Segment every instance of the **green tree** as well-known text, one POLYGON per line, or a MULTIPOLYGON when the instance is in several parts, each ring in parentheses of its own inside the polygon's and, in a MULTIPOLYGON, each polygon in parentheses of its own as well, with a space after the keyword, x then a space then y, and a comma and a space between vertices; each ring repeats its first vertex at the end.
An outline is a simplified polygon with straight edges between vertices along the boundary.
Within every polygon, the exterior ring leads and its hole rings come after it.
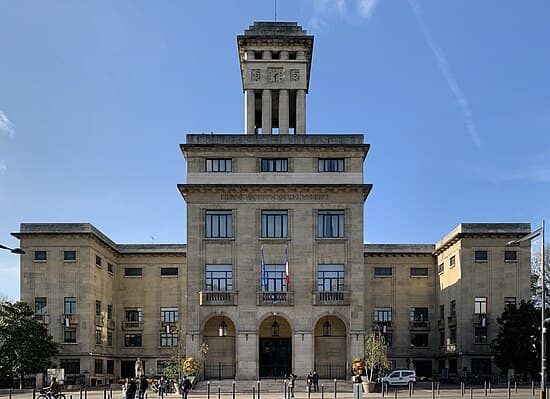
POLYGON ((51 359, 58 354, 58 346, 53 340, 45 326, 33 318, 34 314, 29 305, 23 302, 12 303, 5 301, 0 304, 0 375, 11 378, 19 378, 21 388, 24 375, 45 371, 52 364, 51 359))
POLYGON ((491 345, 494 358, 496 364, 504 373, 509 369, 514 369, 516 375, 525 377, 529 375, 533 378, 538 378, 540 358, 539 354, 540 350, 540 309, 537 309, 532 301, 521 301, 519 305, 508 307, 497 320, 499 326, 499 330, 497 336, 493 341, 491 345))
POLYGON ((372 382, 373 375, 375 370, 381 370, 389 368, 390 364, 387 354, 387 348, 382 334, 379 329, 375 329, 365 337, 365 346, 364 350, 365 356, 365 364, 367 371, 366 375, 368 382, 372 382))

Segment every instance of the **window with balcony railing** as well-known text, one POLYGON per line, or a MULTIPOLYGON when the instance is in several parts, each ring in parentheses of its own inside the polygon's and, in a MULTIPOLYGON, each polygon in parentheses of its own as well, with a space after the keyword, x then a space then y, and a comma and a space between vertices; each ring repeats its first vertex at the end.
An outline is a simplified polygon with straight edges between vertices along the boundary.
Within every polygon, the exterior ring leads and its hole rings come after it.
POLYGON ((474 303, 474 314, 486 314, 487 312, 487 297, 476 297, 474 303))
POLYGON ((128 322, 142 322, 142 317, 143 317, 141 308, 134 308, 130 309, 125 309, 125 321, 128 322))
POLYGON ((160 310, 160 319, 162 323, 177 323, 179 319, 179 309, 176 307, 161 307, 160 310))
POLYGON ((35 314, 40 315, 44 315, 48 314, 47 307, 47 298, 45 297, 35 297, 35 314))
POLYGON ((317 290, 320 292, 329 292, 344 291, 344 264, 318 264, 317 283, 317 290))
POLYGON ((76 314, 76 297, 64 297, 64 311, 65 315, 72 315, 76 314))
POLYGON ((232 276, 232 265, 228 264, 207 264, 205 272, 206 276, 206 291, 233 291, 232 276))

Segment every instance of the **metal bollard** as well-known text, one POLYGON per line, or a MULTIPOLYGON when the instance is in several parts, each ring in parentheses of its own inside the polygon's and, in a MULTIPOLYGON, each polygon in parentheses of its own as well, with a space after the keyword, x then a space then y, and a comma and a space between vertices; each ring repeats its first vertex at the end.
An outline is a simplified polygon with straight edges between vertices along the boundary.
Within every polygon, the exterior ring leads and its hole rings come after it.
POLYGON ((517 381, 514 382, 514 387, 515 393, 519 392, 517 390, 517 381))
POLYGON ((493 393, 492 392, 492 384, 490 380, 488 384, 489 386, 489 394, 493 393))
POLYGON ((507 395, 508 399, 512 398, 511 397, 511 385, 509 380, 508 382, 508 386, 507 393, 508 393, 507 395))
POLYGON ((473 390, 471 386, 470 389, 470 399, 473 399, 473 390))
POLYGON ((321 399, 324 399, 324 384, 321 384, 321 399))
MULTIPOLYGON (((111 383, 109 386, 110 394, 110 399, 113 399, 112 387, 111 383)), ((147 395, 147 394, 148 393, 144 394, 147 395)))
POLYGON ((461 382, 461 395, 464 396, 465 392, 465 383, 463 382, 461 382))
POLYGON ((261 388, 261 384, 259 379, 257 382, 257 398, 260 399, 261 393, 260 394, 261 388))
POLYGON ((232 399, 235 399, 235 380, 233 380, 232 383, 232 399))
MULTIPOLYGON (((435 392, 434 387, 434 383, 432 380, 431 387, 432 399, 435 399, 435 392)), ((412 389, 412 383, 410 383, 409 386, 409 391, 413 390, 412 389)), ((410 394, 409 396, 411 396, 410 394)))
POLYGON ((287 399, 287 381, 285 378, 284 383, 284 399, 287 399))
POLYGON ((488 390, 487 381, 484 381, 484 393, 486 397, 488 393, 488 390))
MULTIPOLYGON (((148 395, 146 391, 145 395, 145 399, 147 399, 147 398, 148 395)), ((112 399, 112 397, 110 398, 112 399)))
POLYGON ((439 397, 440 393, 440 382, 438 382, 437 385, 437 394, 439 397))
POLYGON ((207 398, 210 399, 210 381, 207 381, 207 398))
POLYGON ((9 392, 9 399, 12 399, 12 390, 10 387, 9 392))
POLYGON ((87 399, 87 385, 85 385, 84 388, 84 398, 87 399))
POLYGON ((36 392, 34 388, 33 387, 33 391, 32 395, 33 399, 37 398, 36 397, 36 392))
POLYGON ((106 387, 104 387, 103 398, 106 399, 107 399, 107 391, 106 387))
POLYGON ((382 398, 384 398, 385 392, 385 384, 382 380, 381 385, 381 390, 382 398))
POLYGON ((398 398, 397 387, 394 391, 394 399, 397 399, 398 398))
POLYGON ((78 398, 82 399, 82 396, 83 388, 81 384, 80 389, 80 397, 78 398))
POLYGON ((254 386, 252 386, 252 399, 255 399, 255 391, 256 387, 254 386))
POLYGON ((532 394, 534 397, 535 393, 535 383, 536 382, 532 381, 532 394))
POLYGON ((337 381, 338 380, 334 379, 334 398, 337 398, 337 381))
POLYGON ((218 395, 218 399, 222 398, 221 397, 221 389, 219 384, 218 386, 218 390, 217 388, 218 395))

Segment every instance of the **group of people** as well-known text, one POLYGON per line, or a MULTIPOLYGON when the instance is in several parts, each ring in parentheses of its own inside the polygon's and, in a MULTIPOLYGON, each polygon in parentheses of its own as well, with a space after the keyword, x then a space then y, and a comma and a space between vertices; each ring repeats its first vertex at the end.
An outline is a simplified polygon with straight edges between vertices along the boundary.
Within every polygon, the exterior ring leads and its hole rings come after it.
POLYGON ((312 373, 310 370, 306 376, 306 380, 307 384, 308 392, 311 392, 313 387, 313 391, 318 392, 319 390, 319 374, 314 370, 312 373))
MULTIPOLYGON (((127 378, 122 387, 124 399, 135 399, 136 392, 138 395, 138 399, 145 399, 145 393, 149 387, 149 384, 145 376, 142 376, 137 379, 131 378, 127 378)), ((174 383, 162 376, 158 383, 158 394, 161 398, 165 394, 175 392, 171 387, 174 383)), ((192 383, 186 375, 185 377, 178 385, 180 392, 183 392, 184 399, 187 399, 188 394, 192 387, 192 383)))

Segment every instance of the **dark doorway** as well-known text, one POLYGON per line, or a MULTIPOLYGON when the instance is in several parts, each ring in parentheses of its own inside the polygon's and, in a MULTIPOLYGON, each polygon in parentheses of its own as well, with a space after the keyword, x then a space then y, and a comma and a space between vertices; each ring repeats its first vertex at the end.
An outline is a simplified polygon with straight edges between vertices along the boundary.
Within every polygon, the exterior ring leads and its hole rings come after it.
POLYGON ((414 360, 414 366, 416 370, 417 379, 418 377, 422 377, 431 378, 432 376, 432 361, 430 360, 414 360))
POLYGON ((260 338, 260 343, 259 364, 260 368, 259 373, 261 378, 273 378, 282 377, 292 371, 292 367, 291 338, 260 338))
MULTIPOLYGON (((121 378, 131 378, 135 377, 135 360, 122 360, 121 363, 121 378)), ((143 366, 144 371, 145 369, 145 361, 141 359, 143 366)))

